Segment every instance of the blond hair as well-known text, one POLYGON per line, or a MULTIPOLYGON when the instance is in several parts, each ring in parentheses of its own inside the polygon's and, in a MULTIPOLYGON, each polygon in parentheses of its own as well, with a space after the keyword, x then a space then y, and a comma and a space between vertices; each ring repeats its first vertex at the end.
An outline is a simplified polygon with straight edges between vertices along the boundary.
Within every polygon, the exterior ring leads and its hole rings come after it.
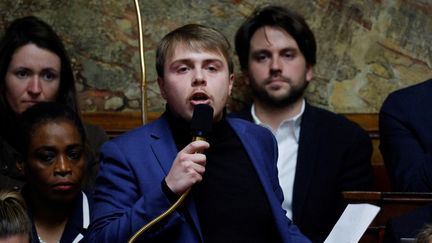
POLYGON ((416 242, 419 243, 428 243, 432 242, 432 224, 427 224, 429 225, 425 225, 425 226, 420 232, 417 236, 416 238, 416 242))
POLYGON ((3 238, 20 234, 31 234, 31 222, 27 214, 26 207, 24 200, 21 195, 18 191, 0 191, 0 238, 3 238))

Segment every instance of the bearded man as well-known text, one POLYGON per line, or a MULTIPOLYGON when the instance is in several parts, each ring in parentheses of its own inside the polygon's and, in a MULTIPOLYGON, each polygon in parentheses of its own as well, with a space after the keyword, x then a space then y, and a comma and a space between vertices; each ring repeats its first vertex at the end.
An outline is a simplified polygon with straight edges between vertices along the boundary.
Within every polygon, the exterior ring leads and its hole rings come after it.
POLYGON ((277 165, 279 181, 284 195, 282 207, 286 210, 286 214, 300 229, 308 237, 315 242, 323 242, 337 221, 346 206, 342 196, 342 191, 363 190, 373 190, 374 186, 373 172, 371 162, 372 145, 367 133, 356 124, 339 115, 311 105, 303 98, 306 87, 313 79, 313 68, 316 62, 316 43, 313 33, 300 15, 283 7, 271 5, 257 10, 242 24, 235 35, 235 46, 242 71, 253 94, 253 103, 242 112, 229 114, 231 116, 243 118, 270 129, 277 139, 279 154, 277 165))

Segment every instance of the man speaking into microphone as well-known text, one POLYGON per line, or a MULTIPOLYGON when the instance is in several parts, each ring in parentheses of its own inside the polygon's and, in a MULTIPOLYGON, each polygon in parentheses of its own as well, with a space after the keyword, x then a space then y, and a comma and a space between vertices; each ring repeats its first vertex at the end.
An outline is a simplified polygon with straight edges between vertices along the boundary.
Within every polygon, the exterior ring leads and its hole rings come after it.
POLYGON ((102 149, 102 161, 99 174, 97 178, 91 227, 90 242, 126 242, 132 238, 139 242, 183 242, 187 243, 256 242, 309 242, 290 221, 281 207, 283 198, 277 177, 277 146, 276 141, 269 130, 240 119, 225 117, 224 109, 233 84, 233 71, 229 43, 221 33, 214 29, 202 25, 190 24, 176 29, 165 36, 158 45, 156 56, 156 65, 161 96, 167 101, 166 110, 159 119, 107 142, 102 149), (188 193, 180 207, 143 232, 141 228, 167 211, 184 193, 188 193), (136 238, 136 232, 142 233, 136 238))

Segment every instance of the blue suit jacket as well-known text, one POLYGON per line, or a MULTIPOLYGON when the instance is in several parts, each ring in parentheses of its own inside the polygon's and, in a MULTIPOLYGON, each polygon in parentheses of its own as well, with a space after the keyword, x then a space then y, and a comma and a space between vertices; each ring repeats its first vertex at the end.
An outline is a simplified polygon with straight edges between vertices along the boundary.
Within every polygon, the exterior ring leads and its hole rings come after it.
MULTIPOLYGON (((102 162, 96 184, 94 212, 90 235, 90 242, 125 242, 144 225, 165 211, 171 204, 161 188, 161 183, 169 171, 178 151, 169 128, 166 118, 163 116, 154 122, 130 132, 106 143, 102 149, 102 162)), ((238 135, 248 154, 256 170, 265 192, 275 219, 275 224, 283 242, 310 242, 298 230, 285 215, 284 211, 281 207, 283 196, 278 184, 276 163, 277 159, 277 150, 275 138, 265 129, 238 119, 228 119, 229 123, 238 135)), ((141 239, 147 242, 183 242, 187 243, 202 242, 202 237, 196 209, 193 200, 186 200, 184 211, 178 210, 143 235, 141 239)))
POLYGON ((389 95, 383 104, 380 113, 379 121, 380 125, 380 148, 394 191, 407 191, 428 192, 432 192, 432 112, 431 108, 432 102, 432 79, 397 91, 389 95))
MULTIPOLYGON (((315 242, 323 242, 331 231, 347 204, 343 199, 342 192, 359 190, 366 191, 374 189, 374 183, 373 170, 370 162, 372 151, 372 146, 368 134, 356 124, 339 115, 310 105, 307 103, 302 117, 296 168, 293 191, 293 221, 305 235, 315 242)), ((241 112, 230 114, 230 116, 239 117, 253 122, 250 106, 241 112)))

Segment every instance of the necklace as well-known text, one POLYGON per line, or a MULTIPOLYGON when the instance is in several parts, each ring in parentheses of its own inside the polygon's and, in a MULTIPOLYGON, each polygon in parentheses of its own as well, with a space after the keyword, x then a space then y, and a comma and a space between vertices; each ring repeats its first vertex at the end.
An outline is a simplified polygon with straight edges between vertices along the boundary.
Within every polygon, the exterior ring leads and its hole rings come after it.
POLYGON ((40 243, 48 243, 43 240, 42 239, 38 234, 38 239, 40 243))
MULTIPOLYGON (((48 242, 44 241, 38 234, 38 239, 40 243, 46 243, 48 242)), ((59 243, 58 241, 57 243, 59 243)))

